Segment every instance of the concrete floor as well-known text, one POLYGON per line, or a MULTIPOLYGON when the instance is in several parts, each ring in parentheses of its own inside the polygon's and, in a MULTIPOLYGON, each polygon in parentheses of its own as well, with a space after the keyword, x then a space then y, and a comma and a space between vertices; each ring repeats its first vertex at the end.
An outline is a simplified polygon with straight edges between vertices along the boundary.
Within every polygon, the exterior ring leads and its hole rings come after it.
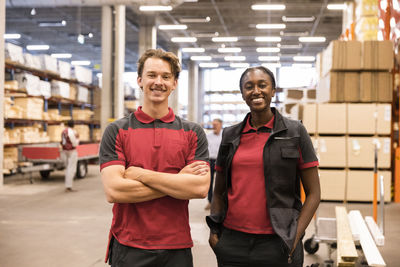
MULTIPOLYGON (((84 267, 100 267, 109 266, 104 263, 104 258, 109 227, 111 222, 111 205, 106 202, 103 192, 97 166, 90 166, 88 176, 84 179, 75 181, 74 186, 79 192, 64 193, 64 179, 63 172, 56 172, 52 174, 50 179, 46 181, 41 181, 37 173, 33 176, 34 183, 30 185, 28 177, 5 177, 5 184, 0 190, 0 267, 61 267, 65 266, 84 267)), ((194 241, 193 254, 195 267, 210 267, 217 266, 214 255, 208 244, 208 230, 205 224, 204 218, 207 213, 204 209, 207 200, 192 200, 190 204, 190 212, 192 235, 194 241)), ((400 254, 398 248, 400 241, 400 205, 391 203, 385 206, 386 243, 380 250, 387 266, 393 267, 400 266, 400 254)), ((318 262, 323 263, 328 257, 328 250, 326 244, 321 244, 318 252, 314 255, 305 254, 305 266, 318 262)), ((334 206, 341 203, 321 203, 319 210, 319 217, 334 217, 334 206)), ((347 204, 348 210, 359 209, 364 216, 373 214, 371 204, 347 204)), ((314 233, 314 226, 312 222, 306 234, 306 239, 314 233)), ((331 256, 334 260, 337 254, 333 252, 331 256)))

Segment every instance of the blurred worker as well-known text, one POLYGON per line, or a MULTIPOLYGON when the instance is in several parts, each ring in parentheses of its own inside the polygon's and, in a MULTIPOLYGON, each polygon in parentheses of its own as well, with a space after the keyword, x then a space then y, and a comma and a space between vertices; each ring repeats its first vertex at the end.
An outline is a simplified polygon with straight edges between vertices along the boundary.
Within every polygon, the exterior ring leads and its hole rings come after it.
POLYGON ((215 119, 212 121, 213 131, 207 134, 208 146, 209 151, 210 167, 211 173, 210 171, 211 178, 210 183, 210 187, 208 193, 208 203, 205 210, 210 209, 212 198, 213 190, 213 186, 215 170, 215 163, 217 158, 218 152, 222 137, 222 120, 220 119, 215 119))
POLYGON ((137 82, 143 93, 143 105, 128 116, 110 124, 106 129, 101 142, 100 155, 101 176, 107 200, 114 204, 112 222, 109 239, 108 259, 111 266, 126 267, 124 266, 147 267, 159 266, 168 267, 193 267, 191 248, 193 244, 190 232, 188 208, 189 199, 198 198, 205 198, 209 188, 210 174, 208 162, 208 148, 206 136, 202 127, 197 124, 186 121, 175 115, 172 109, 168 107, 168 97, 177 86, 180 69, 179 59, 172 53, 157 49, 149 49, 139 58, 137 82))
POLYGON ((67 127, 63 130, 61 135, 62 139, 61 141, 66 168, 65 173, 65 182, 66 192, 72 192, 77 190, 72 188, 73 184, 73 180, 75 176, 77 168, 78 156, 76 148, 79 144, 79 136, 77 132, 73 129, 75 121, 71 120, 67 122, 67 127))

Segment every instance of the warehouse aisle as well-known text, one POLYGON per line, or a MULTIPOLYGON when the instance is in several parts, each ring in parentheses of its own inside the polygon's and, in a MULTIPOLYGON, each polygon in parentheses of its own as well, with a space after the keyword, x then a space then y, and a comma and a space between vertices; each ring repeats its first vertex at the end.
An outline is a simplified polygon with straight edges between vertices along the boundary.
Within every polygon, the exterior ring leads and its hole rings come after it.
MULTIPOLYGON (((75 181, 74 185, 79 192, 65 193, 63 186, 63 172, 55 172, 48 181, 42 181, 34 174, 34 184, 29 184, 28 178, 14 179, 6 178, 6 185, 0 191, 0 250, 1 266, 8 267, 54 267, 100 267, 109 266, 103 263, 107 239, 107 235, 111 221, 111 205, 106 202, 102 189, 97 166, 90 166, 88 176, 84 179, 75 181)), ((195 267, 216 267, 216 260, 208 244, 208 230, 204 221, 206 200, 192 200, 190 206, 192 235, 195 245, 193 249, 195 267)), ((400 260, 397 246, 400 242, 400 225, 396 222, 400 221, 400 204, 387 204, 386 209, 386 243, 384 248, 380 250, 388 266, 396 266, 400 260)), ((316 255, 306 255, 304 266, 327 259, 327 247, 322 243, 316 255)), ((334 207, 338 203, 322 203, 319 212, 320 217, 334 217, 334 207)), ((360 209, 364 216, 373 212, 369 204, 349 204, 348 209, 360 209)), ((314 232, 312 223, 307 232, 306 239, 314 232)), ((337 258, 335 252, 331 258, 337 258)))

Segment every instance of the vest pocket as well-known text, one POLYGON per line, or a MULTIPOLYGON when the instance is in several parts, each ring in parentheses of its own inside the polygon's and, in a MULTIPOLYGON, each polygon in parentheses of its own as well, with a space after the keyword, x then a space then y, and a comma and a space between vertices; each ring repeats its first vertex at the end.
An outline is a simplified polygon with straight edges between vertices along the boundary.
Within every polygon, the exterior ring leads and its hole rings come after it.
POLYGON ((282 158, 291 159, 298 159, 300 156, 299 150, 295 147, 281 147, 281 156, 282 158))

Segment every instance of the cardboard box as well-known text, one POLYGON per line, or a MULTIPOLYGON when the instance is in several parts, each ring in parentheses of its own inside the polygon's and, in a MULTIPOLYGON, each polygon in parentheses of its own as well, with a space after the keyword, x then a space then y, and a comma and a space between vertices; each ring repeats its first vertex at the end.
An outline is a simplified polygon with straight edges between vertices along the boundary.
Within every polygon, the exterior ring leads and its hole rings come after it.
POLYGON ((71 64, 67 62, 60 60, 58 62, 58 71, 60 75, 61 78, 70 79, 71 77, 71 64))
POLYGON ((90 141, 90 130, 88 125, 76 125, 75 124, 74 129, 79 135, 79 140, 85 142, 90 141))
POLYGON ((40 78, 37 76, 27 73, 19 73, 15 74, 15 76, 16 81, 17 80, 19 89, 25 91, 30 95, 33 96, 37 96, 41 95, 40 90, 40 78))
MULTIPOLYGON (((347 200, 352 201, 372 201, 374 193, 373 194, 374 184, 374 175, 373 171, 357 170, 349 170, 347 174, 347 200)), ((383 176, 384 178, 384 199, 386 203, 391 201, 391 171, 384 171, 378 170, 378 177, 383 176)), ((380 186, 378 181, 378 197, 379 199, 380 186)))
POLYGON ((317 140, 318 147, 317 152, 319 159, 319 167, 337 167, 342 168, 346 166, 346 137, 337 137, 319 136, 317 140))
POLYGON ((5 58, 14 62, 21 63, 19 64, 24 64, 25 62, 23 54, 23 48, 19 46, 6 42, 5 45, 5 58))
POLYGON ((58 60, 55 58, 50 56, 50 55, 43 54, 39 56, 41 57, 40 58, 42 63, 42 69, 48 71, 55 73, 58 73, 58 60))
POLYGON ((24 65, 35 69, 41 69, 42 67, 42 65, 41 60, 39 56, 33 55, 29 53, 24 53, 24 58, 25 62, 24 65))
POLYGON ((71 100, 76 100, 77 94, 77 86, 74 84, 70 84, 69 95, 68 99, 69 98, 71 100))
POLYGON ((99 128, 94 128, 93 131, 93 141, 101 141, 102 133, 101 134, 101 129, 99 128))
POLYGON ((345 102, 343 101, 352 102, 356 102, 360 100, 359 92, 360 84, 360 78, 358 72, 331 72, 321 79, 317 87, 317 98, 318 102, 345 102))
POLYGON ((51 96, 51 83, 46 81, 40 80, 39 82, 39 86, 40 94, 46 99, 50 98, 51 96))
POLYGON ((355 8, 356 18, 358 19, 364 16, 372 16, 374 17, 379 15, 379 3, 378 1, 370 0, 356 0, 356 10, 355 8))
POLYGON ((385 134, 389 135, 391 132, 391 121, 392 115, 391 108, 391 104, 377 104, 377 117, 376 124, 377 122, 376 129, 376 134, 385 134))
POLYGON ((318 104, 317 109, 317 132, 321 134, 343 134, 347 133, 347 122, 346 124, 347 116, 347 104, 342 104, 325 103, 321 104, 318 104))
POLYGON ((391 157, 390 159, 391 152, 390 137, 348 137, 347 155, 348 161, 348 167, 353 168, 374 168, 374 157, 375 145, 378 149, 377 158, 378 156, 377 168, 390 168, 391 162, 391 157))
POLYGON ((78 85, 77 92, 77 101, 88 103, 89 101, 89 92, 88 88, 81 86, 78 85))
POLYGON ((302 107, 302 118, 299 118, 302 120, 303 124, 309 133, 312 134, 316 133, 317 112, 317 104, 309 103, 308 104, 304 104, 302 107))
POLYGON ((394 65, 394 52, 393 45, 391 41, 387 40, 387 41, 363 41, 362 52, 363 56, 362 57, 362 69, 367 70, 389 70, 393 69, 394 65))
POLYGON ((378 142, 378 168, 391 168, 391 142, 390 137, 377 137, 379 138, 374 138, 376 139, 375 142, 378 142))
POLYGON ((4 89, 14 90, 18 90, 19 86, 18 81, 14 80, 7 80, 9 81, 5 81, 4 84, 4 89))
POLYGON ((346 170, 324 170, 320 169, 319 172, 321 192, 321 200, 336 200, 340 201, 344 200, 345 196, 346 170))
POLYGON ((92 70, 89 69, 81 66, 75 66, 74 69, 74 74, 75 78, 79 81, 87 84, 91 84, 92 82, 92 70))
POLYGON ((325 76, 329 71, 334 70, 357 70, 361 69, 361 42, 357 41, 343 41, 333 40, 329 45, 323 52, 322 67, 322 75, 325 76))
POLYGON ((6 158, 12 160, 14 162, 18 162, 18 148, 16 147, 5 147, 3 151, 4 151, 4 158, 6 158))
MULTIPOLYGON (((94 113, 93 111, 87 109, 83 109, 75 108, 74 107, 72 115, 72 119, 78 121, 88 121, 92 120, 92 117, 94 113)), ((65 116, 70 116, 70 111, 68 110, 62 110, 61 114, 65 116)))
POLYGON ((347 132, 350 134, 374 134, 376 130, 376 104, 357 104, 349 103, 347 108, 347 132))
POLYGON ((59 124, 61 125, 48 125, 47 129, 47 133, 51 142, 61 142, 61 136, 62 132, 65 128, 64 124, 59 124))
POLYGON ((391 102, 393 95, 393 85, 392 74, 388 72, 361 72, 360 79, 360 98, 361 102, 391 102))
POLYGON ((44 100, 41 98, 33 97, 29 97, 31 98, 15 98, 14 103, 15 106, 20 106, 23 110, 23 118, 28 119, 41 120, 43 116, 44 100))
POLYGON ((69 98, 70 96, 70 85, 67 83, 60 81, 52 80, 51 83, 51 95, 56 97, 69 98))
POLYGON ((4 144, 16 144, 20 143, 20 130, 17 128, 12 129, 6 128, 4 130, 4 141, 3 139, 4 144))

